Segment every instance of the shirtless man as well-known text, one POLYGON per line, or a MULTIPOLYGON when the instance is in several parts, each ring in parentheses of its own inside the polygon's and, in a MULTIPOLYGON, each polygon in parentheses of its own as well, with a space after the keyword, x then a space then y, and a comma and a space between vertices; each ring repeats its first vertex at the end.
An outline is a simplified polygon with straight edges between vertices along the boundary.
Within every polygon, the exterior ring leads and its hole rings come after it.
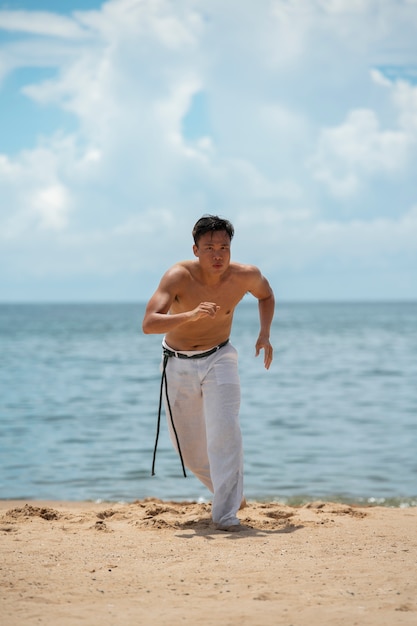
POLYGON ((164 333, 163 348, 164 358, 162 368, 166 394, 164 399, 171 439, 183 462, 213 493, 212 519, 219 530, 239 530, 239 520, 236 515, 243 499, 243 457, 242 440, 239 422, 240 386, 237 365, 237 352, 229 341, 235 307, 248 291, 258 300, 260 330, 255 346, 256 357, 264 350, 264 368, 269 369, 274 354, 269 338, 274 311, 274 295, 269 283, 257 267, 231 262, 230 248, 234 230, 230 222, 216 216, 207 215, 198 220, 193 229, 193 251, 197 260, 178 262, 164 274, 156 291, 148 302, 143 321, 143 333, 164 333))

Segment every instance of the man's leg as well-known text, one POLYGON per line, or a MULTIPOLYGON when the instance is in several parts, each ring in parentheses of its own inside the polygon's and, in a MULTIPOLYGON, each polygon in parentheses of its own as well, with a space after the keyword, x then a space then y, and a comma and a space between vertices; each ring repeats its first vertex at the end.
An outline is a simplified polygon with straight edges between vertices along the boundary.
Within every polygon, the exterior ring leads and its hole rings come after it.
POLYGON ((203 380, 203 398, 207 437, 207 446, 211 478, 213 484, 214 492, 212 507, 212 517, 216 525, 225 528, 238 525, 239 521, 236 514, 241 505, 243 497, 243 454, 242 439, 239 421, 240 395, 240 385, 237 364, 237 351, 230 344, 214 355, 207 364, 208 370, 203 380))
MULTIPOLYGON (((210 468, 207 450, 206 428, 203 410, 203 401, 197 360, 182 360, 172 356, 168 361, 167 368, 167 377, 168 395, 173 417, 174 425, 177 432, 181 452, 185 466, 213 493, 213 486, 210 474, 210 468)), ((178 450, 164 391, 164 401, 170 436, 174 448, 178 450)))

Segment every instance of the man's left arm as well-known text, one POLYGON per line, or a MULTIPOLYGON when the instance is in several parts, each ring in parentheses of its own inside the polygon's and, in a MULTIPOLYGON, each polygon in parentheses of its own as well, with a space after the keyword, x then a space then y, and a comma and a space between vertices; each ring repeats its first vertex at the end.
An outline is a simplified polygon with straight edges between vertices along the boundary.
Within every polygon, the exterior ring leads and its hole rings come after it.
POLYGON ((254 356, 258 356, 261 350, 264 349, 264 366, 268 370, 273 360, 273 349, 270 340, 270 329, 274 315, 275 305, 275 300, 273 291, 265 277, 257 270, 254 277, 254 285, 250 291, 258 300, 258 305, 260 325, 260 332, 255 347, 256 351, 254 356))

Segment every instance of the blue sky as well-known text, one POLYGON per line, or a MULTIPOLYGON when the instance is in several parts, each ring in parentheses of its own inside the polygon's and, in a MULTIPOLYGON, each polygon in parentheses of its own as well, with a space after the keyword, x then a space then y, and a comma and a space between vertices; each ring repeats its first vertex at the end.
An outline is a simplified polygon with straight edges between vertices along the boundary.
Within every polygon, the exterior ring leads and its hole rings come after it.
POLYGON ((150 296, 164 270, 178 260, 192 257, 191 227, 203 213, 217 213, 229 218, 237 229, 231 252, 236 261, 258 264, 281 300, 368 300, 417 299, 417 0, 200 0, 18 1, 0 2, 0 301, 144 300, 150 296))

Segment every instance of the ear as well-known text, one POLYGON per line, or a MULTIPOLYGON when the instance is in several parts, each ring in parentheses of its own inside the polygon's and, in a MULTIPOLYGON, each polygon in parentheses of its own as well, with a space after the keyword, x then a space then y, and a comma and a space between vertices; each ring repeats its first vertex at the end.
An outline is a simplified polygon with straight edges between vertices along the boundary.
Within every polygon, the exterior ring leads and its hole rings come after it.
POLYGON ((193 252, 196 257, 200 256, 199 255, 198 253, 198 249, 197 245, 194 244, 193 247, 193 252))

